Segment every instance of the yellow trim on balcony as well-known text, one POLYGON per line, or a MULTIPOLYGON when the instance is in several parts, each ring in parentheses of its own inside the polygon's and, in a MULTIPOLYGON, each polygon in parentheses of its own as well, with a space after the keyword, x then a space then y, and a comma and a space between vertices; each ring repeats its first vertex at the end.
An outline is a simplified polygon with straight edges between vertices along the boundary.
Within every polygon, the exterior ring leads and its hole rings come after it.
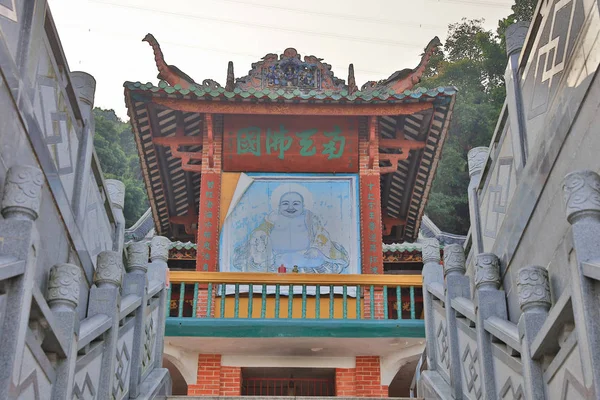
POLYGON ((414 274, 408 275, 388 275, 366 274, 311 274, 289 273, 285 274, 269 273, 221 272, 177 271, 170 271, 168 280, 172 283, 210 283, 233 284, 252 284, 256 285, 265 284, 271 285, 276 284, 287 285, 292 284, 296 285, 349 286, 369 286, 367 285, 396 287, 397 286, 405 287, 409 286, 422 287, 422 276, 414 274))

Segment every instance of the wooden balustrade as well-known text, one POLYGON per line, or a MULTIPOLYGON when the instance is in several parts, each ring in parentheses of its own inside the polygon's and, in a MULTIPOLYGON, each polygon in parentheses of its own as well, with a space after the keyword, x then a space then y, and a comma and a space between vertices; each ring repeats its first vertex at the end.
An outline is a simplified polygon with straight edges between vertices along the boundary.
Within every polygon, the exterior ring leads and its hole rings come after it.
POLYGON ((170 309, 166 317, 212 318, 233 318, 276 319, 280 318, 303 319, 422 319, 422 275, 295 274, 255 273, 234 273, 174 271, 169 274, 170 285, 169 289, 170 309))

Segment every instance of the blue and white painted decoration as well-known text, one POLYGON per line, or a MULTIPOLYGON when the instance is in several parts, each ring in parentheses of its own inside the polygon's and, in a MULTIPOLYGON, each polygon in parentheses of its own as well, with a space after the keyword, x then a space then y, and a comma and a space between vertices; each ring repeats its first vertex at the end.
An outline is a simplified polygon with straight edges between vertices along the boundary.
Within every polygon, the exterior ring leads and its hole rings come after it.
POLYGON ((296 265, 300 273, 360 273, 360 238, 359 234, 357 176, 346 174, 341 175, 291 174, 242 174, 225 220, 221 235, 220 270, 235 272, 276 272, 282 264, 290 273, 296 265))

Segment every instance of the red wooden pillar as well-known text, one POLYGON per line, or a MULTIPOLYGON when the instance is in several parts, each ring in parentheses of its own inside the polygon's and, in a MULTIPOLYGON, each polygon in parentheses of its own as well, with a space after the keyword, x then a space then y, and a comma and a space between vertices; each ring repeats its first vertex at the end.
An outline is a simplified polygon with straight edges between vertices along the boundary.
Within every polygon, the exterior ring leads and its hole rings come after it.
POLYGON ((369 117, 366 136, 362 131, 359 140, 359 153, 360 205, 360 217, 362 244, 362 274, 383 274, 382 247, 381 206, 380 179, 378 148, 378 122, 377 117, 369 117))
MULTIPOLYGON (((373 116, 368 119, 366 136, 364 128, 360 133, 359 142, 359 152, 360 206, 360 216, 362 252, 362 274, 383 274, 381 208, 379 157, 378 147, 379 145, 378 118, 373 116)), ((370 310, 374 307, 374 318, 383 319, 383 295, 381 287, 375 288, 374 298, 372 303, 369 288, 364 287, 364 305, 363 314, 364 318, 370 318, 370 310)))
POLYGON ((200 198, 196 261, 196 271, 218 271, 219 220, 221 179, 222 129, 221 121, 216 121, 212 114, 206 114, 204 120, 203 147, 200 198))

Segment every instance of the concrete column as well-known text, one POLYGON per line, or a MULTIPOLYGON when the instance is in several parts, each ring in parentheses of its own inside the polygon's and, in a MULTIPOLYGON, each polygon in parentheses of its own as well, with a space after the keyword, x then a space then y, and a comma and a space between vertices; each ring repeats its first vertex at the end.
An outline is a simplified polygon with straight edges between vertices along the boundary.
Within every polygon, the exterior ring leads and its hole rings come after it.
POLYGON ((506 41, 506 49, 508 57, 508 65, 505 73, 506 93, 506 97, 511 131, 513 135, 512 145, 517 177, 527 162, 528 149, 525 114, 522 97, 520 76, 519 69, 519 58, 529 27, 529 22, 517 22, 507 28, 505 33, 506 41))
POLYGON ((498 289, 500 286, 500 280, 499 261, 497 255, 490 253, 482 253, 476 256, 475 284, 476 290, 475 296, 478 354, 480 362, 482 381, 482 389, 483 397, 487 399, 492 399, 496 398, 496 394, 492 348, 492 340, 491 335, 484 328, 484 321, 490 317, 495 316, 501 319, 507 319, 507 312, 505 292, 498 289))
POLYGON ((540 266, 529 266, 519 270, 517 281, 518 294, 520 307, 522 311, 518 324, 521 347, 521 359, 523 364, 524 386, 525 398, 535 400, 542 400, 546 398, 544 387, 543 370, 540 362, 531 358, 530 347, 546 319, 551 305, 550 289, 547 270, 540 266))
POLYGON ((35 167, 18 165, 10 168, 5 179, 1 210, 4 220, 0 220, 0 235, 3 239, 2 246, 2 255, 15 258, 26 262, 23 273, 6 280, 0 282, 5 296, 4 303, 12 306, 0 311, 3 316, 0 320, 0 329, 2 341, 0 348, 0 399, 11 398, 18 394, 9 392, 18 386, 21 363, 31 308, 32 292, 37 267, 35 254, 30 251, 33 243, 37 241, 36 236, 35 221, 38 217, 44 179, 42 171, 35 167))
POLYGON ((52 399, 60 400, 65 399, 71 400, 73 396, 72 392, 77 356, 77 345, 76 334, 79 330, 79 318, 76 310, 79 300, 82 271, 79 266, 71 264, 58 264, 51 267, 46 299, 55 317, 64 340, 66 351, 66 358, 58 360, 56 368, 56 378, 53 385, 52 399))
POLYGON ((462 399, 462 382, 461 378, 462 362, 459 349, 457 326, 456 313, 451 306, 452 299, 459 297, 470 299, 470 282, 469 277, 465 276, 466 268, 464 250, 461 244, 451 244, 444 248, 445 297, 447 328, 449 343, 450 369, 450 384, 454 398, 457 399, 462 399))
POLYGON ((422 245, 422 257, 424 265, 422 272, 423 280, 423 301, 425 320, 427 363, 429 371, 437 369, 437 352, 436 337, 432 294, 428 291, 428 286, 434 283, 444 284, 443 269, 440 263, 440 251, 438 239, 424 239, 422 245))
POLYGON ((477 191, 483 170, 488 157, 489 149, 486 147, 477 147, 470 150, 468 154, 468 161, 470 181, 468 189, 469 212, 471 224, 471 234, 473 245, 474 253, 478 254, 483 252, 483 242, 481 221, 478 195, 478 191, 477 191))
POLYGON ((94 281, 95 285, 90 290, 88 310, 88 317, 100 314, 108 315, 112 320, 111 328, 104 334, 104 344, 97 398, 107 399, 111 397, 112 392, 116 359, 116 348, 118 339, 119 315, 121 296, 120 290, 123 278, 123 268, 121 254, 113 251, 103 251, 98 255, 94 281))
POLYGON ((131 363, 129 393, 130 398, 138 397, 140 388, 142 371, 143 343, 146 310, 148 302, 147 299, 147 291, 148 281, 147 276, 149 252, 148 244, 144 242, 136 242, 130 244, 127 248, 128 260, 126 269, 127 273, 125 276, 123 288, 123 296, 133 294, 141 298, 141 303, 137 310, 135 315, 134 338, 131 357, 131 363))
POLYGON ((125 218, 123 213, 125 197, 125 187, 124 183, 118 180, 110 179, 105 180, 105 181, 111 204, 116 221, 115 231, 113 245, 113 250, 120 254, 123 253, 125 222, 125 218))
MULTIPOLYGON (((573 309, 584 378, 584 385, 589 388, 593 386, 596 399, 600 399, 600 299, 598 295, 600 288, 598 280, 588 277, 584 271, 587 267, 593 271, 597 269, 597 265, 587 264, 600 261, 600 175, 588 169, 571 173, 566 176, 563 183, 563 188, 567 218, 572 227, 573 242, 576 256, 576 262, 571 268, 571 277, 573 309)), ((598 276, 597 272, 592 275, 598 276)))

